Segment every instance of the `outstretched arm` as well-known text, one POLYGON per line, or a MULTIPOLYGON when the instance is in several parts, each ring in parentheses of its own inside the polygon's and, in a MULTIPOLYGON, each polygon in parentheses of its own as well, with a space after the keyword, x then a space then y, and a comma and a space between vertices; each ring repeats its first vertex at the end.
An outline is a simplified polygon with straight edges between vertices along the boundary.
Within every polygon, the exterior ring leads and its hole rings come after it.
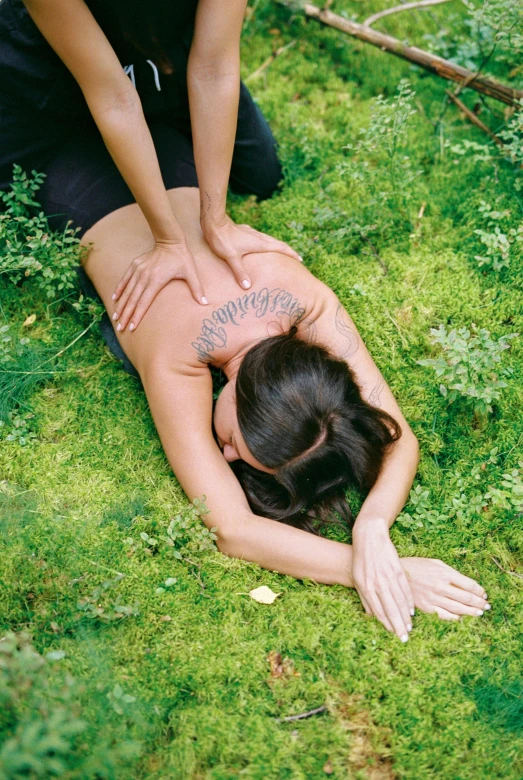
POLYGON ((218 548, 226 554, 255 562, 266 568, 299 578, 310 578, 322 583, 352 586, 351 569, 351 546, 314 536, 304 531, 253 514, 240 485, 213 438, 211 432, 212 400, 212 384, 209 370, 203 366, 181 375, 164 364, 162 357, 146 366, 142 378, 155 423, 165 451, 173 470, 189 498, 205 496, 209 514, 205 518, 206 523, 217 528, 218 548))
POLYGON ((392 393, 365 346, 353 322, 333 292, 317 281, 317 292, 323 303, 321 314, 316 321, 316 338, 334 354, 346 361, 354 372, 364 400, 388 413, 401 426, 402 436, 390 449, 381 472, 360 510, 353 529, 353 579, 366 611, 378 617, 385 626, 403 638, 407 636, 414 608, 413 594, 389 535, 389 529, 407 500, 418 464, 418 444, 392 393))
MULTIPOLYGON (((212 394, 211 377, 205 366, 184 375, 174 371, 161 358, 149 362, 141 375, 157 428, 170 463, 189 498, 205 496, 209 514, 205 518, 207 525, 217 527, 218 548, 226 554, 258 563, 262 567, 299 578, 308 578, 320 583, 353 587, 353 548, 349 545, 325 539, 275 521, 255 515, 251 512, 242 489, 211 435, 212 394)), ((435 612, 444 619, 455 620, 462 615, 476 615, 486 608, 483 588, 470 578, 466 577, 440 561, 429 559, 407 558, 401 563, 412 586, 416 606, 427 612, 435 612)))

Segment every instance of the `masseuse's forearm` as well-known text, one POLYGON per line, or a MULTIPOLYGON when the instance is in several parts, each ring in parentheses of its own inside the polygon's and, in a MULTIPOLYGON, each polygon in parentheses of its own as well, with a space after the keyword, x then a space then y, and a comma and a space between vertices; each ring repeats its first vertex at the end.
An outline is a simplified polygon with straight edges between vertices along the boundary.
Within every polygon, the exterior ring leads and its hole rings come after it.
POLYGON ((183 232, 174 214, 164 186, 156 153, 149 129, 144 116, 139 96, 131 91, 123 100, 117 100, 114 108, 99 108, 96 104, 88 105, 110 154, 141 209, 151 229, 155 241, 172 241, 183 240, 183 232))
POLYGON ((417 468, 419 460, 419 450, 417 440, 409 428, 405 428, 401 437, 394 445, 388 455, 379 477, 362 505, 354 526, 353 533, 357 534, 363 529, 368 527, 375 522, 385 523, 389 529, 407 500, 417 468))
POLYGON ((300 579, 307 578, 323 584, 338 584, 353 588, 351 572, 352 568, 352 546, 329 540, 272 520, 249 514, 230 527, 225 537, 221 539, 218 532, 218 546, 220 551, 230 556, 254 562, 265 568, 300 579))
POLYGON ((239 50, 236 55, 225 59, 221 63, 209 64, 198 58, 190 57, 187 74, 194 152, 200 192, 202 227, 224 224, 226 210, 226 199, 235 139, 238 113, 240 78, 239 50))

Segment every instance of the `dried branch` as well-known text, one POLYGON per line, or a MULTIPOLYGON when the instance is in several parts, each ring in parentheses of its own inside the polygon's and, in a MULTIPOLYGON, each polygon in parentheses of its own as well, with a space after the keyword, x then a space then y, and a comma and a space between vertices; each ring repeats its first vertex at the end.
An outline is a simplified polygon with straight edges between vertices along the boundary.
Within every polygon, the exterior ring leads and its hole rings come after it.
POLYGON ((257 78, 262 75, 267 68, 274 62, 274 60, 288 49, 292 47, 296 44, 296 40, 294 40, 289 43, 276 49, 271 56, 266 59, 259 68, 245 78, 243 82, 248 82, 253 80, 257 78))
POLYGON ((289 716, 281 718, 275 718, 275 721, 280 723, 287 722, 292 722, 310 717, 327 711, 327 707, 328 706, 324 705, 304 713, 289 716))
POLYGON ((403 11, 417 9, 444 3, 451 2, 451 0, 418 0, 415 2, 411 2, 389 8, 368 17, 362 24, 365 26, 370 26, 380 19, 403 11))
POLYGON ((487 126, 480 120, 478 116, 465 105, 454 93, 446 89, 446 93, 454 103, 465 115, 473 124, 483 131, 500 147, 504 147, 503 141, 487 126))
POLYGON ((408 45, 393 37, 377 31, 366 25, 353 22, 331 12, 322 10, 308 2, 303 8, 305 15, 327 26, 332 27, 417 65, 439 76, 471 88, 509 105, 514 106, 523 99, 523 91, 505 85, 493 79, 487 78, 455 64, 436 55, 408 45))
POLYGON ((519 574, 519 573, 504 569, 494 556, 491 556, 491 558, 498 568, 504 573, 508 575, 510 575, 523 580, 523 575, 519 574))

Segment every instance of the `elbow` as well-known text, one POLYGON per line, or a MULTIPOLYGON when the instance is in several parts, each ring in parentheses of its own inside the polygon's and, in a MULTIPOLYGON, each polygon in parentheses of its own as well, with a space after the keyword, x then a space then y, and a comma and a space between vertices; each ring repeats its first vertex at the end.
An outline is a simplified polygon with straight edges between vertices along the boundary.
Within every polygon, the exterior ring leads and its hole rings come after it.
POLYGON ((236 558, 243 558, 242 551, 241 535, 237 526, 227 525, 218 528, 216 532, 217 537, 216 544, 219 552, 229 557, 236 558))
POLYGON ((420 459, 420 451, 419 442, 416 436, 412 431, 409 426, 408 429, 404 432, 405 444, 408 448, 408 451, 411 456, 417 470, 420 459))
POLYGON ((239 47, 237 51, 223 52, 206 52, 203 54, 194 54, 191 52, 188 65, 187 74, 188 81, 201 82, 205 83, 236 81, 240 81, 240 66, 239 47))
POLYGON ((108 89, 99 94, 84 94, 90 110, 94 118, 109 116, 118 116, 123 114, 127 115, 141 110, 141 101, 137 91, 129 80, 129 84, 125 84, 113 89, 108 89))

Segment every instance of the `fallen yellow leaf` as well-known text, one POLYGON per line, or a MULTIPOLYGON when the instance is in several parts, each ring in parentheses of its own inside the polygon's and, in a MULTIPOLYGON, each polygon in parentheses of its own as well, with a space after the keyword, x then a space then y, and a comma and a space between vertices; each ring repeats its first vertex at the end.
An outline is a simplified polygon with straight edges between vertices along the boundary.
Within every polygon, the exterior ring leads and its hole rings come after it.
POLYGON ((269 587, 265 586, 261 586, 257 588, 250 591, 249 595, 251 598, 259 603, 266 604, 272 604, 280 594, 274 593, 269 587))
POLYGON ((36 314, 32 314, 27 317, 23 323, 24 328, 25 327, 30 326, 35 322, 36 318, 36 314))

